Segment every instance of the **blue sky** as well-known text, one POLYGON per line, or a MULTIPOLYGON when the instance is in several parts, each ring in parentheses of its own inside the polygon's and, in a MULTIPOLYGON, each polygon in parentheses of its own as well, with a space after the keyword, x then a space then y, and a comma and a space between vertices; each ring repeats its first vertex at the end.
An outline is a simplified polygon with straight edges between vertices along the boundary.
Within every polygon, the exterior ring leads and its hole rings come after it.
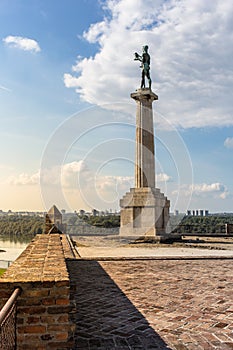
POLYGON ((207 2, 192 0, 105 0, 99 1, 87 0, 47 1, 1 0, 0 5, 0 118, 1 122, 0 137, 1 148, 0 167, 0 185, 1 191, 0 210, 45 210, 54 203, 59 207, 73 210, 95 208, 102 209, 118 209, 119 200, 133 183, 135 104, 130 98, 130 93, 140 86, 140 71, 138 63, 133 61, 134 51, 140 52, 143 45, 148 43, 151 60, 152 89, 159 97, 158 102, 154 103, 154 116, 156 140, 157 187, 161 188, 171 201, 171 210, 208 209, 212 212, 232 212, 233 186, 233 104, 231 95, 233 84, 233 8, 230 0, 207 2))

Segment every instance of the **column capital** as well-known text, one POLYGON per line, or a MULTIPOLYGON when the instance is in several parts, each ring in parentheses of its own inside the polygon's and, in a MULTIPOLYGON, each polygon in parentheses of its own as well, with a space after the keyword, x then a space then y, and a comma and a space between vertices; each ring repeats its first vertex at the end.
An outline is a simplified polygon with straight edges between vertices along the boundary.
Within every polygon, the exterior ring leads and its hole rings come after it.
POLYGON ((130 97, 137 101, 146 100, 151 100, 152 103, 154 100, 158 100, 158 96, 154 93, 148 88, 143 88, 141 89, 137 89, 136 92, 131 93, 130 97))

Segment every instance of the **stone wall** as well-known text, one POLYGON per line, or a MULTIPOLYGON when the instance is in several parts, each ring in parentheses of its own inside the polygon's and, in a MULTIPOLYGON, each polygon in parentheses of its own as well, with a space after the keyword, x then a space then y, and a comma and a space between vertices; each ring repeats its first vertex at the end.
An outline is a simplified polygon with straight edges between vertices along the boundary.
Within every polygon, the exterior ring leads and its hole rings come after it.
POLYGON ((22 292, 17 302, 17 349, 21 350, 34 349, 40 350, 51 349, 73 349, 73 335, 75 327, 70 321, 69 314, 73 308, 72 302, 70 300, 70 282, 65 260, 67 258, 72 258, 73 256, 69 243, 65 235, 61 234, 55 234, 47 235, 37 235, 18 258, 8 269, 0 279, 0 306, 1 308, 13 291, 15 287, 22 287, 22 292))

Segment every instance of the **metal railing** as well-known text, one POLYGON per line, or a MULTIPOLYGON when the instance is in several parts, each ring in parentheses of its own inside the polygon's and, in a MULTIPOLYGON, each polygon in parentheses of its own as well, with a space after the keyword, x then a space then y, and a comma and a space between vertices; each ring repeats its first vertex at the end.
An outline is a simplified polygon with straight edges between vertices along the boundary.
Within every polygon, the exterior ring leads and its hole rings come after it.
POLYGON ((0 349, 3 350, 12 350, 16 349, 16 305, 17 299, 21 292, 21 288, 19 287, 15 289, 10 297, 3 307, 0 312, 0 349))

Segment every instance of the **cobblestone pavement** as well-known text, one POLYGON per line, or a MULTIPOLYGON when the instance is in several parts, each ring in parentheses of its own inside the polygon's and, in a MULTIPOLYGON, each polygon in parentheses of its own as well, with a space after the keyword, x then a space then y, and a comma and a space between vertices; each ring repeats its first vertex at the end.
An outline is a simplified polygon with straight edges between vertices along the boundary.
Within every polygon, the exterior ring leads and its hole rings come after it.
POLYGON ((93 261, 69 260, 68 265, 72 285, 77 288, 73 290, 77 311, 73 316, 76 323, 76 349, 88 350, 139 349, 164 349, 184 350, 233 349, 233 260, 224 260, 205 259, 201 260, 162 260, 106 261, 97 262, 93 261))

